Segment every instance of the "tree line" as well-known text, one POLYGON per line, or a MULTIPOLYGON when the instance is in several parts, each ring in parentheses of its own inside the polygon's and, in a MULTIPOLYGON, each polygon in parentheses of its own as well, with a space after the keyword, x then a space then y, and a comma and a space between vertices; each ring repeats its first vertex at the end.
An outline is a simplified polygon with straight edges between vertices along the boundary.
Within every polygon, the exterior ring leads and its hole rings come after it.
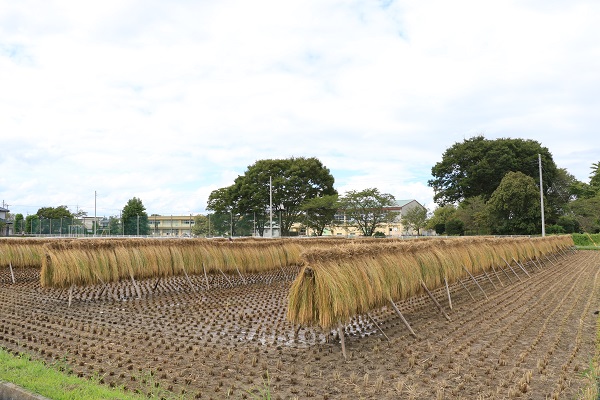
MULTIPOLYGON (((318 158, 293 157, 286 159, 263 159, 251 165, 228 186, 211 191, 207 203, 209 214, 195 216, 192 231, 195 235, 270 236, 273 228, 277 227, 281 236, 289 236, 298 224, 321 236, 329 226, 355 227, 363 236, 374 236, 380 226, 400 220, 404 226, 418 233, 424 228, 434 230, 439 234, 457 235, 468 234, 537 234, 541 233, 540 160, 542 171, 542 193, 547 233, 600 232, 600 162, 592 163, 589 183, 579 181, 565 169, 557 167, 549 150, 534 140, 505 138, 490 140, 480 135, 454 144, 443 153, 441 160, 433 166, 428 184, 434 191, 434 200, 438 207, 431 214, 423 207, 413 207, 401 215, 389 209, 395 205, 394 195, 372 188, 348 191, 341 196, 334 187, 334 177, 318 158)), ((120 216, 111 216, 102 229, 113 235, 145 235, 149 234, 148 215, 141 199, 134 197, 124 207, 120 216)), ((57 227, 46 227, 42 221, 79 218, 86 213, 73 214, 65 206, 40 208, 36 214, 24 218, 20 213, 15 216, 15 232, 36 233, 56 233, 57 227)), ((68 233, 63 225, 60 233, 68 233)))

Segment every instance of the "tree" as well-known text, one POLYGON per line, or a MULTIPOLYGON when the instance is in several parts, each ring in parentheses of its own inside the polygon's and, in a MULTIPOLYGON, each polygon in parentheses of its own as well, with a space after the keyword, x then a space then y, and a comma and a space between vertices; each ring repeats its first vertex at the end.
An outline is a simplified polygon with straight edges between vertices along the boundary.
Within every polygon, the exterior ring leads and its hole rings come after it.
POLYGON ((119 235, 123 234, 123 229, 120 218, 117 216, 109 216, 109 220, 108 227, 110 235, 119 235))
POLYGON ((130 199, 124 207, 121 214, 123 223, 124 234, 129 235, 149 235, 148 216, 141 199, 135 198, 130 199))
POLYGON ((67 206, 63 205, 56 207, 43 207, 38 209, 37 213, 38 217, 48 219, 72 218, 73 214, 68 210, 67 206))
POLYGON ((556 177, 557 169, 550 152, 537 141, 507 138, 492 140, 485 139, 482 135, 455 144, 444 152, 441 162, 436 163, 432 170, 433 179, 427 182, 435 191, 434 200, 440 205, 460 203, 463 199, 481 196, 485 202, 491 197, 501 181, 508 172, 520 172, 537 180, 539 179, 538 154, 541 154, 543 172, 543 184, 546 195, 556 177))
POLYGON ((600 193, 594 197, 588 198, 581 198, 574 201, 570 204, 570 208, 572 211, 579 224, 582 231, 590 233, 596 233, 600 232, 600 193))
POLYGON ((331 224, 334 219, 334 217, 340 207, 338 197, 337 195, 324 195, 326 196, 312 198, 307 200, 302 204, 301 209, 304 213, 303 224, 314 231, 317 236, 322 236, 325 227, 331 224))
POLYGON ((595 162, 597 163, 593 163, 591 167, 592 171, 590 177, 590 185, 594 190, 596 193, 600 193, 600 162, 595 162))
POLYGON ((201 215, 199 214, 194 217, 194 225, 192 229, 192 233, 197 236, 208 236, 209 232, 209 219, 207 216, 201 215))
POLYGON ((238 221, 247 223, 256 221, 257 232, 262 235, 272 212, 275 219, 281 222, 281 231, 283 235, 287 235, 292 225, 300 220, 302 213, 301 206, 306 200, 320 196, 338 194, 333 187, 334 179, 329 170, 316 158, 301 158, 259 160, 248 168, 244 174, 236 178, 233 185, 213 191, 209 197, 207 209, 220 213, 228 212, 232 214, 234 225, 238 221), (273 209, 269 210, 271 192, 273 209), (242 218, 245 213, 246 218, 242 218))
POLYGON ((456 207, 452 204, 448 204, 435 209, 432 216, 428 220, 426 228, 435 230, 436 233, 440 235, 444 233, 446 228, 446 222, 454 218, 456 211, 456 207))
POLYGON ((454 219, 449 220, 446 222, 446 226, 445 228, 447 235, 456 235, 463 236, 465 231, 464 226, 464 222, 458 218, 454 218, 454 219))
POLYGON ((487 204, 487 208, 490 225, 493 233, 502 234, 522 234, 526 235, 535 234, 541 232, 541 217, 539 197, 539 190, 534 179, 520 172, 509 172, 502 180, 499 186, 493 193, 487 204))
POLYGON ((15 216, 14 221, 14 234, 19 234, 24 232, 25 230, 25 222, 23 214, 19 213, 18 212, 15 216))
POLYGON ((410 227, 412 230, 417 232, 417 235, 420 235, 420 230, 427 225, 427 216, 428 212, 426 208, 419 206, 413 206, 403 213, 401 219, 402 224, 406 227, 410 227))
POLYGON ((492 232, 488 224, 488 219, 485 202, 481 196, 478 196, 466 199, 460 203, 456 211, 455 217, 463 221, 464 231, 470 234, 486 234, 492 232))
POLYGON ((383 225, 394 221, 398 214, 388 208, 393 206, 395 199, 393 195, 385 193, 380 193, 378 189, 374 188, 371 188, 360 191, 350 190, 340 200, 340 207, 344 212, 346 216, 346 223, 350 226, 355 226, 361 231, 364 236, 372 236, 377 228, 383 225))

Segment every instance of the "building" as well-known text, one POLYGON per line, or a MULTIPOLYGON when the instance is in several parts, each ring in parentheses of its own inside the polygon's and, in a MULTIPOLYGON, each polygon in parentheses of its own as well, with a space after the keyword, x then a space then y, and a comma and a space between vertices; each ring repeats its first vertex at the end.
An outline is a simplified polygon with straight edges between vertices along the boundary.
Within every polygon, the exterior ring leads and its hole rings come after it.
MULTIPOLYGON (((420 207, 424 209, 426 208, 417 201, 413 199, 406 200, 397 200, 393 206, 385 208, 390 211, 397 212, 398 214, 394 221, 388 224, 384 224, 376 229, 376 231, 384 234, 388 237, 396 237, 417 235, 417 233, 412 231, 412 229, 403 226, 401 220, 402 216, 415 207, 420 207)), ((340 213, 335 216, 336 223, 333 225, 325 229, 324 235, 353 237, 362 235, 360 231, 357 227, 349 225, 345 213, 340 213)), ((421 232, 421 234, 430 235, 433 233, 428 231, 426 232, 421 232)), ((310 230, 307 230, 306 234, 309 235, 311 234, 310 230)))
POLYGON ((8 219, 10 210, 7 209, 3 207, 0 207, 0 227, 2 228, 0 231, 0 236, 7 236, 12 235, 13 221, 8 219))
POLYGON ((194 225, 194 215, 176 216, 168 216, 152 215, 148 217, 149 235, 160 237, 192 237, 192 229, 194 225))

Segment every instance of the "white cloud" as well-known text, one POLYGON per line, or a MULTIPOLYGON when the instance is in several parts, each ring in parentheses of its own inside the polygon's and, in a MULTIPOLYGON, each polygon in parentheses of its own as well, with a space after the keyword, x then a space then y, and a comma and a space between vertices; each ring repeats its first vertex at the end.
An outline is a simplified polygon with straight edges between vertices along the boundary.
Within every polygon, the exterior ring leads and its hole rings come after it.
POLYGON ((600 5, 593 1, 552 2, 404 1, 390 2, 288 1, 163 2, 127 0, 91 4, 72 1, 31 1, 6 3, 0 10, 0 137, 2 143, 0 193, 13 211, 35 213, 39 207, 79 204, 89 208, 95 190, 102 194, 99 205, 113 215, 133 196, 141 198, 149 212, 175 213, 202 212, 210 191, 228 185, 258 159, 297 156, 317 156, 335 174, 338 191, 375 187, 401 198, 413 197, 428 206, 434 193, 427 186, 431 169, 448 146, 474 135, 535 139, 551 150, 557 164, 587 182, 590 164, 597 162, 600 150, 596 136, 600 58, 599 30, 600 5))

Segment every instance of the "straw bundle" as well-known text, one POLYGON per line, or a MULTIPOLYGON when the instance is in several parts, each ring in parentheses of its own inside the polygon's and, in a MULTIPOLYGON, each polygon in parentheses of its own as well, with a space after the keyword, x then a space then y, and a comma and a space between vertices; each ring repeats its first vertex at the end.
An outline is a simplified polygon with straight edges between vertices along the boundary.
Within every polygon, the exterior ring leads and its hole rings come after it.
POLYGON ((384 244, 356 244, 337 247, 329 250, 317 249, 305 252, 302 256, 302 269, 290 288, 287 317, 291 322, 307 326, 318 325, 325 329, 330 329, 349 321, 351 317, 362 314, 386 304, 391 300, 401 300, 422 293, 421 281, 430 289, 442 287, 446 278, 450 283, 469 276, 465 269, 472 273, 481 273, 503 262, 502 258, 509 260, 526 260, 530 254, 545 254, 573 245, 572 239, 569 235, 536 239, 522 238, 495 239, 489 238, 438 240, 431 240, 419 242, 392 242, 384 244))

